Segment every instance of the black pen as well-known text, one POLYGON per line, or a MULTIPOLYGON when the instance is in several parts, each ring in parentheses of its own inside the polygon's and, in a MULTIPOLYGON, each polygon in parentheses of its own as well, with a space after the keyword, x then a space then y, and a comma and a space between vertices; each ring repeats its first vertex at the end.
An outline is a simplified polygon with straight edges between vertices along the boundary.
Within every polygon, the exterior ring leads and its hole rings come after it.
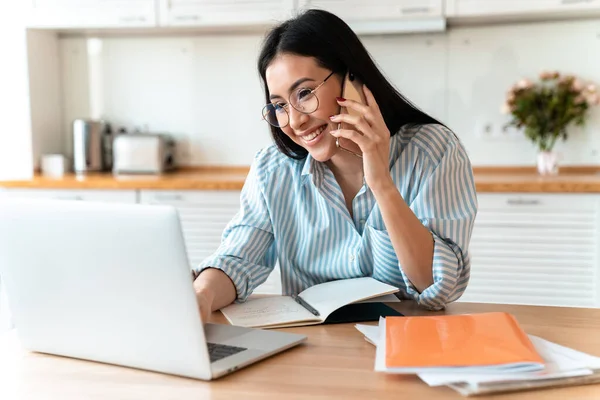
POLYGON ((298 295, 292 295, 292 298, 299 304, 316 316, 320 316, 320 315, 319 311, 314 308, 298 295))

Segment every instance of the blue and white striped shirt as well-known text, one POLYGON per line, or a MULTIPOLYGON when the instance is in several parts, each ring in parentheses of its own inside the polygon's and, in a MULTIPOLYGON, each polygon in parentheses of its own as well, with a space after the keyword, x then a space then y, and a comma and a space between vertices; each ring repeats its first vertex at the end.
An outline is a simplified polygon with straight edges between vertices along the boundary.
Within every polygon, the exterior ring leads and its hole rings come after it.
POLYGON ((369 276, 400 288, 400 297, 414 299, 422 306, 431 309, 439 309, 460 297, 466 288, 470 273, 469 243, 478 206, 471 164, 463 146, 452 132, 440 125, 429 124, 400 130, 390 141, 390 172, 403 198, 422 223, 432 232, 434 240, 433 271, 434 283, 420 294, 403 271, 397 258, 373 194, 365 183, 352 202, 353 216, 348 212, 343 194, 332 173, 326 165, 315 160, 309 154, 304 160, 294 160, 284 155, 273 145, 257 153, 241 193, 241 208, 224 231, 221 244, 217 251, 197 267, 198 271, 208 267, 222 269, 236 285, 238 302, 245 301, 255 288, 264 282, 278 261, 280 266, 283 295, 296 294, 313 285, 333 280, 369 276))

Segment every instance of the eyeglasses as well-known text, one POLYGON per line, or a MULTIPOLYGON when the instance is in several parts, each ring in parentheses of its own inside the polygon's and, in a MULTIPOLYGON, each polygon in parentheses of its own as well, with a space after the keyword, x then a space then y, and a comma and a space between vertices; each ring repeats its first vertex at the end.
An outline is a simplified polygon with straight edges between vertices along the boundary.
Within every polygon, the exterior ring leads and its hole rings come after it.
POLYGON ((289 99, 288 104, 274 103, 270 103, 264 106, 262 110, 262 118, 272 126, 280 128, 286 127, 289 123, 289 113, 287 110, 289 104, 298 111, 305 114, 309 114, 315 112, 319 106, 319 100, 315 93, 335 72, 331 72, 318 86, 313 89, 303 88, 299 88, 293 91, 289 99))

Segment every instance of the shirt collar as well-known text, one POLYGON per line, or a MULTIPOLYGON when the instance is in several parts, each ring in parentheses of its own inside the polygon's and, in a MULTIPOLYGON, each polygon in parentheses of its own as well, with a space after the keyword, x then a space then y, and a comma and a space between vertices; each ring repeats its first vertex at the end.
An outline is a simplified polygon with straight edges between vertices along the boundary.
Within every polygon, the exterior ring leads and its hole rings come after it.
MULTIPOLYGON (((301 174, 305 182, 307 181, 309 176, 311 176, 316 187, 318 188, 323 179, 324 172, 322 163, 318 162, 309 154, 307 154, 304 163, 301 174)), ((398 159, 401 146, 400 139, 401 133, 400 131, 390 139, 389 160, 389 169, 391 169, 398 159)))
POLYGON ((308 154, 305 159, 301 174, 305 182, 307 181, 309 176, 312 176, 313 183, 318 188, 323 178, 323 164, 317 161, 309 154, 308 154))

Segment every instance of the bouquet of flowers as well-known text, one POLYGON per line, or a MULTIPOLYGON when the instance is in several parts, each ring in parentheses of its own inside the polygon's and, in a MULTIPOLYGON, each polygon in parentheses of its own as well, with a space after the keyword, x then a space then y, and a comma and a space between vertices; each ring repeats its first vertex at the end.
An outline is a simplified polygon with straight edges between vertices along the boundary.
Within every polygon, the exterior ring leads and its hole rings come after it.
POLYGON ((542 72, 539 76, 539 81, 535 83, 527 79, 523 79, 514 84, 508 92, 505 103, 502 108, 502 112, 511 115, 511 121, 506 125, 524 129, 524 133, 538 148, 542 152, 551 151, 558 138, 567 139, 567 127, 571 124, 580 126, 584 124, 587 112, 590 107, 600 104, 600 96, 595 85, 586 83, 572 75, 562 75, 558 72, 542 72))

